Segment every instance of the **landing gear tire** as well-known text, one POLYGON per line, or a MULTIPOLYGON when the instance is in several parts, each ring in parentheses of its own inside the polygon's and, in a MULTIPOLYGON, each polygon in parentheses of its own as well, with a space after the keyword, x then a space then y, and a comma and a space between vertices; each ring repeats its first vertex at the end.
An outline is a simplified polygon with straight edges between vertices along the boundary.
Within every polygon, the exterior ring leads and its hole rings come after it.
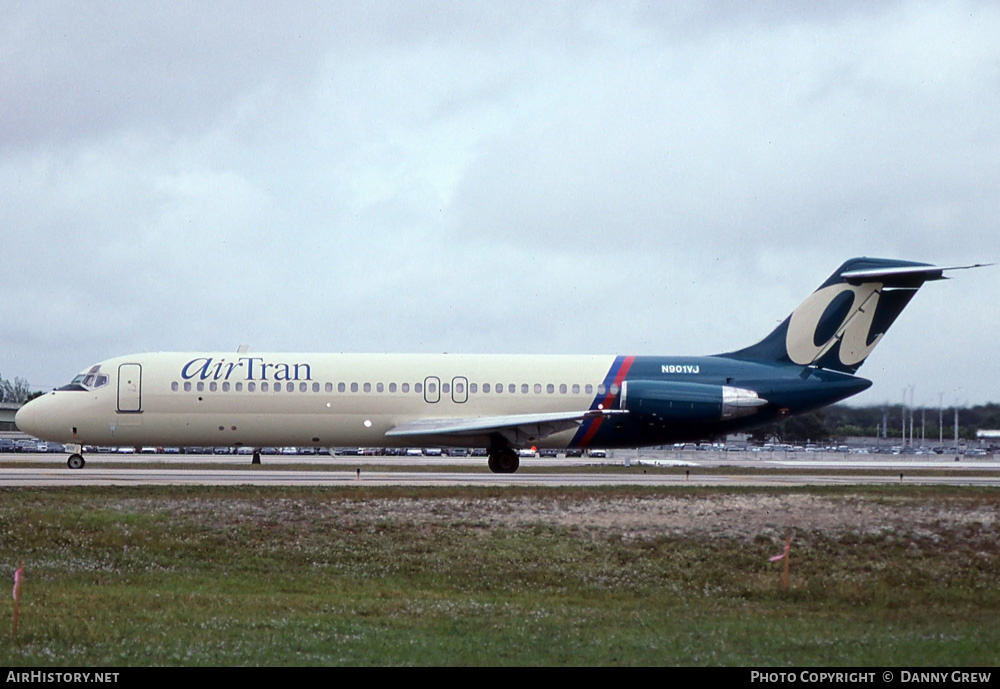
POLYGON ((516 451, 509 448, 505 448, 489 455, 488 462, 488 466, 493 473, 511 474, 516 472, 519 467, 519 457, 516 451))
POLYGON ((73 469, 80 469, 84 468, 86 462, 81 454, 73 454, 68 457, 67 464, 68 468, 73 469))

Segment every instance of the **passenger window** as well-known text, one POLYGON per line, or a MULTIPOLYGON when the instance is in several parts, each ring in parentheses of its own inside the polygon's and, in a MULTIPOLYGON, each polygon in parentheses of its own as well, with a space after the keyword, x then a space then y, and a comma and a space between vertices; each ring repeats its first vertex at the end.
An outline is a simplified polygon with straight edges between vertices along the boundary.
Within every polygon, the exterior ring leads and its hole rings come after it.
POLYGON ((328 393, 334 392, 333 391, 333 385, 331 382, 327 382, 324 387, 324 391, 328 393))
POLYGON ((585 387, 585 394, 592 394, 593 390, 593 388, 592 384, 586 384, 585 387))
POLYGON ((250 382, 247 384, 247 388, 248 392, 255 392, 256 388, 256 384, 254 382, 250 382))
POLYGON ((580 385, 578 384, 573 384, 571 389, 573 394, 579 394, 580 392, 580 385))
POLYGON ((413 387, 415 393, 421 393, 423 389, 423 388, 421 383, 415 383, 413 387))
POLYGON ((242 382, 237 382, 235 385, 235 391, 238 392, 242 392, 243 388, 243 386, 242 382))
MULTIPOLYGON (((295 388, 294 383, 291 382, 287 382, 285 388, 287 392, 294 392, 295 388)), ((280 382, 277 387, 281 388, 280 387, 280 382)), ((305 385, 304 383, 303 386, 305 385)))
POLYGON ((269 388, 269 386, 267 382, 262 382, 260 385, 260 390, 263 392, 267 392, 269 388))
POLYGON ((516 393, 517 389, 515 384, 512 383, 508 385, 508 392, 512 394, 516 393))
POLYGON ((401 390, 404 394, 409 392, 409 387, 410 387, 408 383, 403 383, 401 386, 401 390))
POLYGON ((469 388, 469 392, 474 394, 478 392, 477 384, 475 383, 470 383, 469 388))
POLYGON ((217 390, 217 383, 213 381, 214 382, 210 382, 209 387, 209 391, 214 392, 218 391, 217 390))
POLYGON ((533 390, 535 394, 540 394, 542 391, 542 387, 540 383, 535 383, 533 386, 533 390))
POLYGON ((222 391, 225 392, 229 392, 230 390, 230 382, 226 381, 222 383, 222 391))
POLYGON ((483 391, 484 393, 488 393, 491 391, 491 387, 489 383, 484 383, 483 386, 483 391))
POLYGON ((338 392, 343 393, 346 391, 346 387, 345 383, 341 382, 337 385, 338 392))
POLYGON ((350 389, 352 393, 354 393, 358 392, 359 388, 358 383, 354 382, 352 382, 350 386, 350 389))
POLYGON ((559 389, 560 394, 566 395, 567 391, 567 385, 565 384, 560 384, 559 389))
POLYGON ((546 385, 546 390, 547 394, 552 394, 555 392, 555 388, 553 384, 552 385, 551 383, 546 385))
POLYGON ((606 392, 606 386, 603 384, 601 384, 597 386, 597 394, 600 395, 604 395, 606 392))
POLYGON ((192 388, 191 382, 186 380, 183 387, 185 392, 190 392, 192 388))
POLYGON ((171 390, 175 392, 179 390, 179 385, 176 381, 171 383, 171 390))
POLYGON ((521 393, 526 395, 529 391, 529 385, 525 383, 524 382, 521 386, 521 393))
POLYGON ((390 383, 388 387, 389 392, 394 394, 397 390, 397 384, 395 383, 390 383))
POLYGON ((370 393, 372 388, 371 384, 367 382, 363 384, 363 391, 366 393, 370 393))
POLYGON ((196 386, 197 390, 200 392, 204 391, 205 387, 203 382, 198 382, 196 386))
POLYGON ((376 392, 381 393, 385 392, 384 391, 384 384, 380 382, 376 384, 376 392))
POLYGON ((610 393, 613 395, 617 395, 619 391, 619 386, 613 384, 610 388, 610 393))
POLYGON ((442 387, 442 393, 446 394, 450 393, 450 384, 448 383, 443 383, 441 387, 442 387))

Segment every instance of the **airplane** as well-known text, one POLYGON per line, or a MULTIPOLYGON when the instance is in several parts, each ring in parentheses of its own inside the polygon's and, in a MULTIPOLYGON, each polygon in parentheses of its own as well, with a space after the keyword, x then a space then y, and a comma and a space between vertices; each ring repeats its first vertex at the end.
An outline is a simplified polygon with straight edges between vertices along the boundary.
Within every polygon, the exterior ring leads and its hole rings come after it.
POLYGON ((854 375, 923 282, 945 279, 944 271, 980 267, 976 265, 943 267, 894 259, 854 258, 844 263, 764 339, 744 349, 708 356, 661 356, 405 354, 149 353, 112 358, 87 368, 67 384, 24 405, 15 415, 18 428, 36 437, 69 445, 68 467, 84 468, 83 445, 251 447, 258 463, 261 448, 268 446, 324 447, 361 446, 375 447, 448 446, 487 448, 489 470, 509 474, 519 469, 518 448, 628 448, 707 440, 827 406, 865 390, 873 383, 854 375))

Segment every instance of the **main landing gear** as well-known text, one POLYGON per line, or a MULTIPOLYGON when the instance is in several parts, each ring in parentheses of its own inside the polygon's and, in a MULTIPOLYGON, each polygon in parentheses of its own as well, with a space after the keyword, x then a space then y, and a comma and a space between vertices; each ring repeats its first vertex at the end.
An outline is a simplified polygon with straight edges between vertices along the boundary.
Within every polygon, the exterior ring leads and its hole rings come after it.
POLYGON ((489 450, 488 465, 490 470, 494 473, 515 473, 519 467, 519 457, 517 451, 507 446, 489 450))

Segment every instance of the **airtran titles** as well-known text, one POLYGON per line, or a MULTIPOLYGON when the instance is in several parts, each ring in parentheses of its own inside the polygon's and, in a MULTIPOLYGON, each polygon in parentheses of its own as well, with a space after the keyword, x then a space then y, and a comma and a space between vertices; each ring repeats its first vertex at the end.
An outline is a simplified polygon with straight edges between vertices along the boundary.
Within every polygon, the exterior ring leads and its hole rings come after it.
POLYGON ((232 362, 222 358, 217 360, 212 357, 199 357, 188 362, 181 368, 181 377, 185 380, 235 380, 258 381, 272 380, 279 381, 311 381, 310 364, 266 361, 263 357, 240 357, 232 362))

